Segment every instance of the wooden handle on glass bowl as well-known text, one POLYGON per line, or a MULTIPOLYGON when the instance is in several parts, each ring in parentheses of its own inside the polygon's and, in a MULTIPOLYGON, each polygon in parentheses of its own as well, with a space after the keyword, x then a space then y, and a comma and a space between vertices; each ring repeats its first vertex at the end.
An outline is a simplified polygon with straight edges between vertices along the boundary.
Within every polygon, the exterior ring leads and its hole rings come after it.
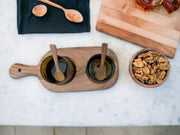
POLYGON ((13 79, 17 79, 28 76, 37 76, 39 72, 40 71, 39 66, 31 66, 15 63, 17 64, 13 64, 10 68, 9 70, 9 74, 13 79))
POLYGON ((53 59, 56 67, 56 71, 61 72, 60 69, 58 62, 58 58, 56 45, 51 44, 50 46, 51 52, 52 56, 53 54, 53 59))
POLYGON ((103 43, 102 46, 101 60, 101 62, 100 67, 103 68, 104 68, 104 64, 106 59, 107 50, 108 48, 108 44, 107 43, 103 43))

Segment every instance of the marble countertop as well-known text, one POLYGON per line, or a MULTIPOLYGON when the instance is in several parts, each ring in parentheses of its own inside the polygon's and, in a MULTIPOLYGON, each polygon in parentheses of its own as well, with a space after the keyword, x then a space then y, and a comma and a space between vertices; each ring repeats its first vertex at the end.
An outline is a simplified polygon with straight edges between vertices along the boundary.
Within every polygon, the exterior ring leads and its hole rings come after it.
POLYGON ((95 27, 101 2, 96 0, 91 0, 90 4, 91 8, 91 33, 71 34, 44 34, 22 35, 17 35, 16 20, 16 1, 7 0, 5 1, 0 1, 0 52, 1 56, 0 85, 0 125, 26 125, 61 126, 113 126, 162 125, 180 125, 180 46, 180 42, 177 50, 175 58, 170 60, 172 66, 169 78, 162 86, 155 88, 145 88, 135 83, 131 78, 128 71, 128 65, 132 55, 142 48, 133 44, 99 32, 95 30, 95 27), (21 63, 29 65, 34 65, 38 64, 41 58, 49 49, 49 44, 56 44, 58 48, 63 47, 100 46, 102 42, 107 42, 110 48, 116 52, 119 60, 119 79, 115 86, 107 90, 86 92, 68 93, 55 93, 48 90, 44 87, 36 77, 28 77, 21 79, 15 80, 9 77, 9 67, 14 63, 21 63))

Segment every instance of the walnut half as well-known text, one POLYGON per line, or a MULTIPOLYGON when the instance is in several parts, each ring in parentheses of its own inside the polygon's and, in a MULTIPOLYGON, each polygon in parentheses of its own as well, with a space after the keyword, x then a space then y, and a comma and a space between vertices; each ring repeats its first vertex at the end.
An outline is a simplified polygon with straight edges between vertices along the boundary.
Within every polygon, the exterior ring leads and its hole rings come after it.
POLYGON ((159 52, 153 51, 148 51, 143 53, 142 53, 137 56, 138 57, 133 60, 133 67, 132 67, 135 78, 139 80, 142 83, 149 85, 159 84, 162 83, 166 76, 169 69, 170 69, 170 65, 168 59, 162 56, 159 52))

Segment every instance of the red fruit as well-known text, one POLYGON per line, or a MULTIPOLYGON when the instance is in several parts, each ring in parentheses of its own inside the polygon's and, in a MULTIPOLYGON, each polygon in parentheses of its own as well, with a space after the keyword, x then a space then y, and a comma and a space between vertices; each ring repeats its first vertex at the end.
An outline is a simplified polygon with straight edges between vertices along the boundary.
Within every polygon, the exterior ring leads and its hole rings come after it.
POLYGON ((145 10, 150 9, 154 8, 152 7, 158 6, 162 4, 163 0, 137 0, 137 3, 142 6, 145 10))
POLYGON ((180 4, 180 0, 164 0, 163 3, 163 5, 169 13, 171 13, 179 8, 180 4))

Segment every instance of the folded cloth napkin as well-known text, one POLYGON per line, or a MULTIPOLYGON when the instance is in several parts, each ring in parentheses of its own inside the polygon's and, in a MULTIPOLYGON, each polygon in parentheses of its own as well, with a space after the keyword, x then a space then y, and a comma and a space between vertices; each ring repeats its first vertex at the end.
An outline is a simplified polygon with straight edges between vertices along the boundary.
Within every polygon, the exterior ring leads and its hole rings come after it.
POLYGON ((51 0, 51 1, 61 5, 66 8, 69 9, 75 9, 79 11, 83 16, 85 20, 81 23, 75 23, 71 22, 66 19, 63 11, 54 7, 48 5, 37 1, 38 0, 17 0, 17 22, 18 32, 19 34, 36 33, 74 33, 89 32, 90 30, 90 24, 89 5, 89 0, 51 0), (42 17, 37 17, 31 13, 34 6, 39 5, 37 4, 42 4, 46 5, 48 10, 46 15, 42 17))

